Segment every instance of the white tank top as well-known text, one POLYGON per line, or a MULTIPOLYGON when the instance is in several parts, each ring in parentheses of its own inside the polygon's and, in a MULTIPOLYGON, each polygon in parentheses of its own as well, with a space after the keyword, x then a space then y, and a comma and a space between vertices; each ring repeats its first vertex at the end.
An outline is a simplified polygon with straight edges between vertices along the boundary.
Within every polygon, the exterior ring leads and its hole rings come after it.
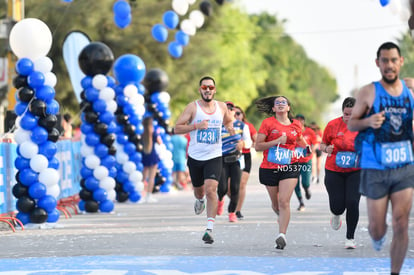
POLYGON ((218 101, 214 101, 215 105, 215 109, 212 113, 208 113, 202 109, 197 100, 196 103, 196 114, 191 124, 198 123, 204 120, 208 120, 208 129, 197 129, 190 132, 190 140, 188 150, 188 154, 191 158, 202 161, 211 159, 222 156, 222 150, 221 131, 223 120, 223 114, 217 102, 218 101))

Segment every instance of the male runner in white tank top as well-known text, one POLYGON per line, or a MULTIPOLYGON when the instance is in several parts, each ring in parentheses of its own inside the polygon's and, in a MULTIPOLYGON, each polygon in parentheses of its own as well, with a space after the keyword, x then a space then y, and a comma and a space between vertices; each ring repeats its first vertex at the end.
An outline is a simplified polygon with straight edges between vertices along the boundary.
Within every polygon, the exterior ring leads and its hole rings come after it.
POLYGON ((214 100, 214 96, 216 93, 215 82, 212 77, 206 76, 199 81, 199 91, 201 99, 188 104, 183 112, 178 118, 173 133, 180 134, 190 133, 190 140, 188 150, 188 166, 196 200, 194 207, 195 213, 198 215, 202 213, 205 207, 205 203, 204 196, 206 196, 207 204, 207 228, 201 239, 206 243, 211 245, 214 241, 212 232, 217 211, 217 189, 222 167, 222 153, 221 128, 223 123, 230 133, 234 135, 234 130, 232 126, 232 116, 228 110, 226 104, 222 102, 214 100))

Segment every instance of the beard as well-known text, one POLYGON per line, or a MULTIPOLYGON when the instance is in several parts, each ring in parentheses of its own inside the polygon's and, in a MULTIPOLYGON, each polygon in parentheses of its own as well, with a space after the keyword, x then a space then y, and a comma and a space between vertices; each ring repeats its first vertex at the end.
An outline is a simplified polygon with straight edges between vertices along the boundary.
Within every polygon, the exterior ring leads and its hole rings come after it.
POLYGON ((398 76, 395 77, 391 79, 387 78, 383 76, 382 78, 385 83, 389 84, 393 84, 398 80, 398 76))
POLYGON ((214 97, 208 98, 204 97, 202 93, 201 96, 201 97, 203 101, 207 102, 211 102, 212 101, 214 97))

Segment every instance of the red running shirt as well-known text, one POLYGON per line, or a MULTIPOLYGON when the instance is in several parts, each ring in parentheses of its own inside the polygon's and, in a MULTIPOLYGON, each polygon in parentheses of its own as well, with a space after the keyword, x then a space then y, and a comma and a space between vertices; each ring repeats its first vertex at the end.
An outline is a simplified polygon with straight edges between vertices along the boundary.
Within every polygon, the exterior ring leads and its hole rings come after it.
MULTIPOLYGON (((254 139, 253 138, 256 133, 257 135, 257 132, 253 124, 250 123, 246 121, 247 122, 243 122, 248 125, 251 139, 254 144, 256 140, 254 139)), ((248 153, 250 152, 250 148, 246 149, 247 148, 243 148, 242 151, 242 153, 248 153)))
POLYGON ((337 165, 336 159, 338 152, 355 152, 354 144, 354 140, 358 133, 359 132, 352 132, 348 130, 347 124, 343 121, 342 117, 339 117, 330 121, 327 125, 324 131, 322 140, 327 146, 334 145, 334 149, 332 154, 327 156, 325 167, 328 170, 336 172, 350 172, 359 170, 361 168, 342 168, 337 165))
MULTIPOLYGON (((305 127, 305 129, 303 132, 303 136, 308 145, 315 145, 317 142, 317 138, 315 133, 314 130, 308 127, 305 127)), ((302 156, 299 160, 300 163, 306 163, 310 160, 312 159, 313 151, 310 155, 303 157, 302 156)))
MULTIPOLYGON (((285 133, 287 138, 286 144, 280 145, 280 148, 284 148, 289 150, 293 152, 291 158, 290 163, 298 162, 298 159, 294 153, 297 141, 302 135, 302 127, 301 123, 297 120, 293 120, 292 124, 286 125, 281 124, 275 117, 270 117, 265 119, 264 119, 262 123, 258 132, 259 134, 263 134, 266 136, 265 141, 267 142, 273 140, 275 140, 280 137, 285 133)), ((263 152, 263 160, 260 166, 261 168, 270 169, 275 169, 286 165, 279 164, 275 163, 268 160, 269 148, 263 152)))

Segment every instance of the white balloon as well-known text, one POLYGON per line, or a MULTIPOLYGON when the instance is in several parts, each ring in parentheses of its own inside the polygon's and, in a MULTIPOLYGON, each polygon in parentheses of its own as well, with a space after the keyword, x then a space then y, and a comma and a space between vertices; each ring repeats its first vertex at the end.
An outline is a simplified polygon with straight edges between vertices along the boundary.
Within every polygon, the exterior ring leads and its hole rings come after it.
POLYGON ((135 188, 138 192, 142 192, 144 188, 144 184, 141 180, 141 182, 137 182, 135 186, 135 188))
POLYGON ((94 153, 94 148, 85 144, 82 144, 80 150, 82 156, 85 157, 90 156, 88 155, 93 155, 94 153))
POLYGON ((14 138, 17 144, 21 144, 26 141, 30 141, 31 139, 31 131, 24 130, 23 128, 19 128, 14 131, 14 138))
POLYGON ((135 163, 131 162, 132 161, 127 161, 127 162, 123 164, 123 170, 127 173, 129 174, 135 171, 136 170, 136 166, 135 163))
POLYGON ((116 181, 114 179, 110 177, 105 177, 107 178, 102 179, 99 184, 99 186, 107 191, 114 189, 116 185, 116 181))
POLYGON ((19 150, 21 155, 25 158, 30 159, 36 155, 37 155, 39 150, 38 145, 33 142, 29 140, 24 142, 19 145, 19 150))
POLYGON ((95 155, 92 154, 85 157, 85 166, 90 169, 94 169, 98 167, 100 164, 100 158, 95 155))
POLYGON ((49 163, 48 159, 44 155, 38 154, 37 154, 30 159, 30 168, 36 172, 40 173, 41 172, 45 169, 48 168, 49 163))
POLYGON ((46 168, 40 172, 38 178, 39 182, 43 183, 44 184, 49 188, 49 187, 59 183, 60 176, 58 171, 56 169, 50 168, 46 168))
POLYGON ((50 58, 46 56, 43 56, 38 59, 34 61, 34 70, 37 71, 42 72, 43 74, 47 73, 51 71, 53 67, 53 63, 51 59, 50 58))
POLYGON ((142 181, 143 176, 141 172, 139 171, 133 171, 133 172, 129 174, 129 181, 133 182, 137 182, 142 181))
POLYGON ((125 164, 129 159, 129 156, 127 154, 120 150, 119 149, 116 153, 115 157, 116 157, 117 162, 121 164, 125 164))
POLYGON ((125 87, 123 91, 125 96, 128 96, 130 98, 134 97, 137 93, 138 95, 138 88, 134 85, 130 84, 126 86, 125 87))
POLYGON ((55 87, 57 82, 57 80, 56 75, 52 72, 48 72, 44 74, 45 78, 44 86, 45 85, 47 85, 51 87, 55 87))
POLYGON ((195 0, 187 0, 188 4, 191 5, 195 3, 197 1, 195 0))
POLYGON ((47 187, 46 192, 47 195, 50 195, 57 199, 60 193, 60 188, 58 184, 53 184, 55 185, 49 186, 47 187))
POLYGON ((9 39, 10 46, 13 52, 18 58, 22 58, 26 57, 34 61, 38 59, 43 56, 46 56, 50 49, 52 44, 52 35, 50 30, 46 24, 42 21, 38 19, 34 18, 27 18, 23 19, 14 25, 10 32, 9 39))
POLYGON ((189 6, 189 4, 187 0, 173 0, 172 3, 172 7, 175 12, 180 15, 185 15, 187 13, 189 6))
POLYGON ((110 112, 111 113, 115 113, 118 107, 118 106, 115 100, 110 100, 106 102, 107 106, 106 110, 110 112))
POLYGON ((108 169, 106 167, 102 166, 100 166, 96 167, 93 171, 93 173, 94 177, 98 179, 99 180, 101 180, 107 177, 108 177, 109 173, 108 169))
POLYGON ((192 36, 196 34, 196 27, 194 23, 190 20, 189 19, 185 19, 181 22, 180 27, 180 29, 185 33, 192 36))
POLYGON ((164 91, 163 91, 159 93, 159 98, 160 102, 167 104, 169 103, 171 98, 168 92, 164 91))
POLYGON ((110 87, 106 87, 101 90, 100 90, 99 94, 99 98, 106 101, 113 100, 115 97, 115 91, 110 87))
POLYGON ((107 199, 111 201, 115 201, 116 197, 116 192, 113 188, 112 190, 107 190, 107 199))
POLYGON ((103 88, 107 87, 108 83, 108 80, 105 75, 101 74, 98 74, 93 77, 92 82, 93 87, 99 90, 103 89, 103 88))
POLYGON ((135 112, 138 116, 143 116, 145 113, 145 106, 143 105, 138 105, 137 107, 136 105, 135 112))
POLYGON ((203 26, 205 19, 204 15, 203 14, 200 10, 194 10, 189 14, 189 18, 194 24, 197 28, 201 28, 203 26))

